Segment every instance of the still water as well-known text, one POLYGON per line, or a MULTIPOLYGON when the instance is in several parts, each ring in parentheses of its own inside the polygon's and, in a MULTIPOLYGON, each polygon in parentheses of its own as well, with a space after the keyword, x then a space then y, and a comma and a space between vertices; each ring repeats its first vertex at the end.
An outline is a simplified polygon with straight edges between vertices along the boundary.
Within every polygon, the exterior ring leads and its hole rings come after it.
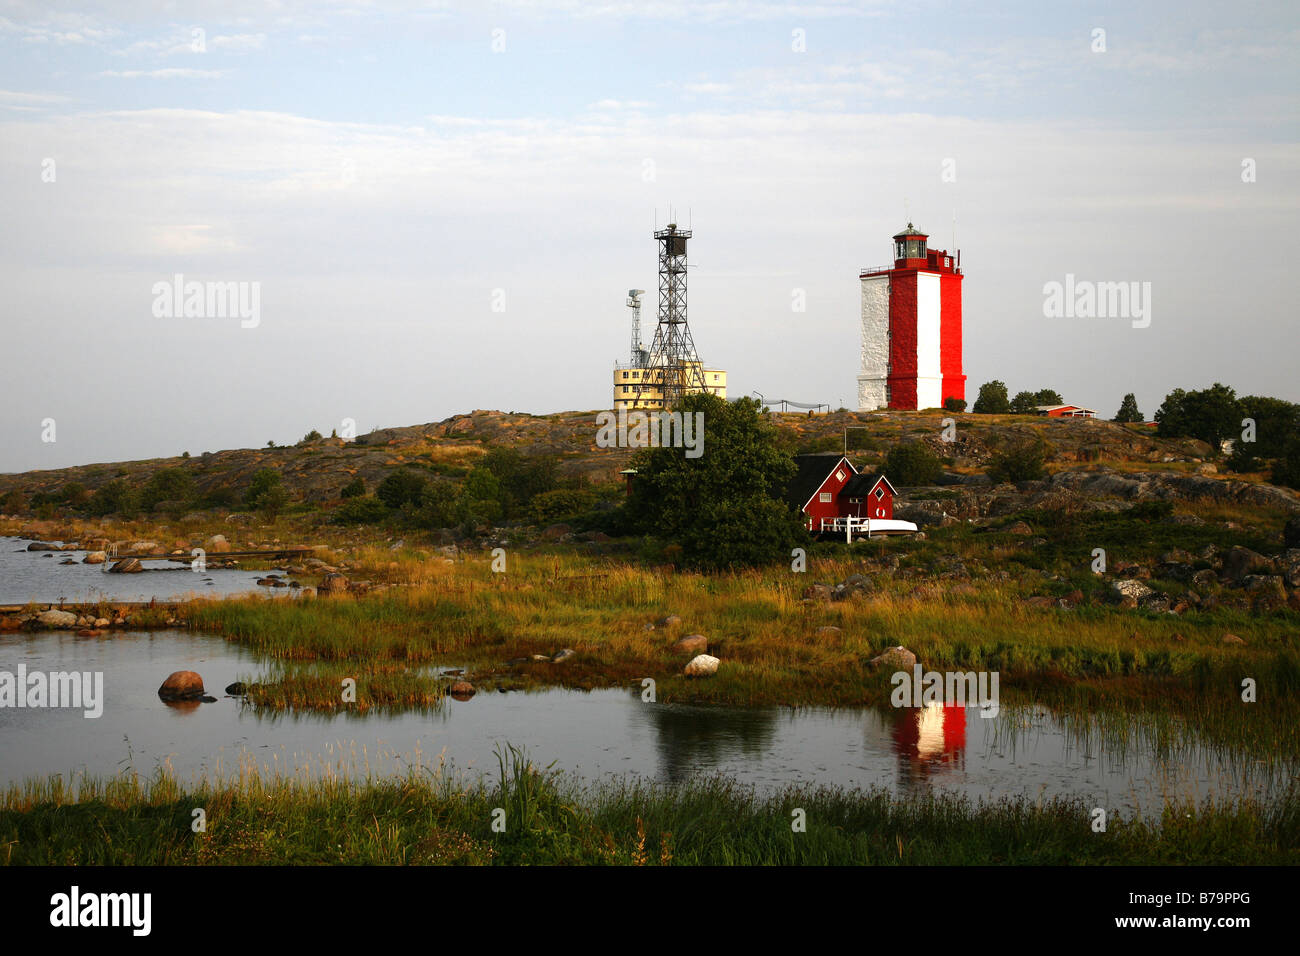
POLYGON ((946 791, 987 799, 1010 795, 1079 797, 1112 811, 1157 815, 1167 798, 1269 797, 1279 792, 1291 770, 1215 751, 1181 734, 1177 741, 1134 727, 1106 734, 1090 719, 1063 720, 1042 709, 1008 709, 988 720, 975 707, 910 710, 740 709, 643 702, 638 690, 481 693, 465 703, 448 699, 435 713, 392 715, 262 714, 221 692, 229 682, 265 673, 250 653, 217 637, 175 630, 80 639, 66 632, 0 635, 0 671, 102 671, 105 707, 100 718, 86 719, 79 710, 0 709, 0 785, 54 773, 110 775, 132 769, 145 775, 168 763, 180 778, 231 776, 250 763, 264 772, 315 777, 326 774, 366 777, 404 772, 412 763, 467 772, 494 771, 497 744, 525 746, 531 759, 592 781, 631 776, 667 783, 718 773, 766 792, 796 783, 886 787, 896 792, 946 791), (170 706, 157 699, 157 688, 171 671, 199 671, 216 703, 170 706))
MULTIPOLYGON (((267 573, 233 569, 212 569, 195 573, 188 564, 159 561, 144 562, 145 571, 134 574, 112 574, 105 572, 109 564, 89 565, 81 563, 87 551, 26 551, 31 539, 0 536, 0 604, 72 602, 91 602, 101 599, 126 602, 171 601, 193 596, 215 597, 252 592, 268 593, 270 589, 257 586, 255 581, 267 573), (77 563, 69 565, 60 564, 69 558, 77 563)), ((289 589, 277 589, 276 596, 284 596, 289 589)))

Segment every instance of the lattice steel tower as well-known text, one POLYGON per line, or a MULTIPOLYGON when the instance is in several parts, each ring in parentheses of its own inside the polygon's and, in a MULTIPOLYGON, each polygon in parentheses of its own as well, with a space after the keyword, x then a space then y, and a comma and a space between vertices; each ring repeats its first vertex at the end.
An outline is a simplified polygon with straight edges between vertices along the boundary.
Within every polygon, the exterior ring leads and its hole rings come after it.
POLYGON ((637 395, 648 389, 662 393, 662 408, 674 406, 688 392, 706 390, 703 367, 698 356, 687 320, 687 241, 692 235, 691 229, 680 230, 674 222, 652 234, 659 243, 659 301, 657 326, 649 352, 648 369, 637 395))

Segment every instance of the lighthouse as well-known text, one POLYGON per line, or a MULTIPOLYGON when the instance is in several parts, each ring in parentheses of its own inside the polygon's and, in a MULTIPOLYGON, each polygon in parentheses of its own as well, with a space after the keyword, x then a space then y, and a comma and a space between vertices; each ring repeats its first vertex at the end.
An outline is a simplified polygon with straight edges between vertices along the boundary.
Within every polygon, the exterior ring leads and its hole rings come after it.
POLYGON ((861 272, 861 371, 858 377, 859 410, 893 409, 910 410, 941 407, 947 398, 965 399, 965 376, 962 369, 962 315, 960 253, 928 249, 928 236, 910 224, 893 237, 894 264, 864 268, 861 272))

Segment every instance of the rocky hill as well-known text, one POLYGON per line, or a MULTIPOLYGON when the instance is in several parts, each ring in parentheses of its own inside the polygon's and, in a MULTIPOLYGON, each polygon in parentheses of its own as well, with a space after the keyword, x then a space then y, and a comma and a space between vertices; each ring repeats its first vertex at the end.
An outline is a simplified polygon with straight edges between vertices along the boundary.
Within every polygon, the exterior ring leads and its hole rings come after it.
MULTIPOLYGON (((1039 491, 1125 497, 1187 495, 1289 506, 1297 500, 1293 493, 1239 481, 1227 481, 1214 474, 1211 449, 1201 441, 1158 439, 1150 429, 1094 420, 1053 420, 1023 416, 955 415, 945 437, 945 412, 840 412, 820 415, 774 413, 774 419, 796 452, 839 451, 847 444, 852 461, 861 468, 875 468, 893 444, 903 439, 924 441, 944 460, 946 485, 971 485, 968 496, 979 511, 1000 510, 980 487, 982 469, 995 452, 1030 436, 1046 440, 1051 478, 1039 491), (1099 470, 1148 473, 1091 482, 1061 473, 1097 474, 1099 470)), ((554 456, 561 474, 581 476, 594 483, 614 482, 630 460, 633 449, 596 447, 596 412, 566 412, 543 416, 479 410, 430 424, 378 429, 349 442, 331 437, 290 447, 230 450, 193 456, 89 465, 0 476, 0 497, 15 489, 29 497, 38 493, 54 494, 75 481, 91 492, 116 477, 139 488, 163 467, 188 471, 200 496, 224 489, 240 494, 258 469, 269 467, 279 470, 291 498, 323 504, 337 499, 342 488, 359 475, 372 490, 392 469, 411 464, 454 479, 462 476, 493 446, 511 447, 526 455, 554 456)))

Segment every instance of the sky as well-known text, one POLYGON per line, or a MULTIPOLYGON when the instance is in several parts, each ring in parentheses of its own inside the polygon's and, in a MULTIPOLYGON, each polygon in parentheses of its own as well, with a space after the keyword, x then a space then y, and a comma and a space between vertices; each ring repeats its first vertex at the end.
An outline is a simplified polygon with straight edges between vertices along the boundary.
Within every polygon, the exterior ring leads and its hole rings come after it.
MULTIPOLYGON (((1300 402, 1294 278, 1300 193, 1300 9, 1293 3, 1111 3, 677 2, 246 2, 0 2, 0 472, 288 443, 353 420, 359 433, 485 409, 541 413, 610 407, 613 363, 629 359, 628 288, 656 289, 655 227, 674 220, 692 227, 688 317, 702 360, 729 371, 729 392, 855 408, 860 349, 860 269, 891 260, 890 239, 909 219, 963 259, 966 397, 994 378, 1016 391, 1049 387, 1109 418, 1130 391, 1148 419, 1170 389, 1225 385, 1300 402), (1049 316, 1044 287, 1068 279, 1149 289, 1148 316, 1049 316), (233 282, 257 314, 168 308, 174 276, 205 290, 233 282)), ((653 331, 653 292, 642 325, 653 331)))

